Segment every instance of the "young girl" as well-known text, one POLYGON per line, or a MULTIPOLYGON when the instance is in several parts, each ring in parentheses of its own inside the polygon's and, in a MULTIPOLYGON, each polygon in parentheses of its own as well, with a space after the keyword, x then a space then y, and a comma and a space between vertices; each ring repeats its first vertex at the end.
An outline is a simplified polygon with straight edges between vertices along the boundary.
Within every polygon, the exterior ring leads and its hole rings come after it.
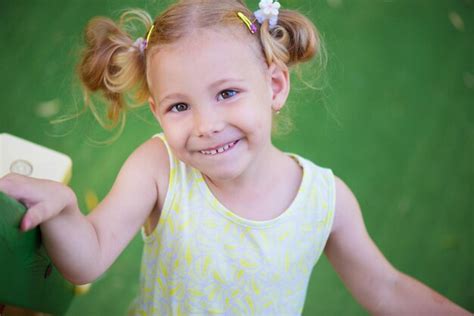
POLYGON ((101 91, 109 102, 109 118, 120 121, 126 108, 126 93, 133 91, 138 102, 146 101, 164 131, 136 149, 123 166, 111 191, 95 210, 87 216, 81 214, 73 190, 58 183, 10 174, 0 180, 0 190, 25 203, 29 210, 21 222, 21 230, 28 230, 40 225, 44 243, 55 265, 67 279, 78 284, 92 282, 109 267, 141 227, 145 244, 141 270, 140 292, 132 312, 137 315, 215 314, 256 315, 296 315, 301 313, 311 271, 323 251, 356 299, 371 313, 400 315, 421 314, 463 315, 469 313, 419 282, 394 269, 383 256, 367 234, 357 202, 349 188, 328 169, 320 167, 297 155, 282 152, 271 144, 272 121, 284 105, 290 89, 289 67, 308 60, 321 51, 318 34, 311 22, 298 12, 280 9, 278 1, 262 0, 258 11, 253 13, 239 0, 183 0, 169 8, 153 21, 144 11, 135 10, 124 14, 119 25, 106 18, 97 18, 91 21, 86 30, 87 47, 79 68, 81 78, 88 92, 101 91), (142 21, 148 30, 145 38, 133 39, 122 29, 123 23, 133 19, 142 21))

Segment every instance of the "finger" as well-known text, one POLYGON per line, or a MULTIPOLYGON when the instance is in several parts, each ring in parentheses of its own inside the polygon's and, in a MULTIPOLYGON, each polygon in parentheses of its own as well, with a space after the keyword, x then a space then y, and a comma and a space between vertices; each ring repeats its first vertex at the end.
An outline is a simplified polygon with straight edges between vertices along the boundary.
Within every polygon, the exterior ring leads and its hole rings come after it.
POLYGON ((28 208, 38 202, 40 196, 38 194, 38 188, 44 187, 46 183, 46 180, 37 179, 30 177, 12 173, 0 178, 0 191, 24 204, 28 208))
POLYGON ((16 176, 12 174, 8 174, 0 178, 0 191, 3 192, 8 195, 11 195, 10 191, 13 186, 14 188, 14 183, 16 182, 15 177, 16 176))
POLYGON ((32 229, 36 227, 43 222, 48 218, 48 215, 46 214, 46 210, 43 203, 38 203, 27 210, 27 213, 24 215, 20 224, 20 229, 23 231, 27 231, 32 229))
POLYGON ((12 173, 10 173, 1 178, 0 179, 0 191, 3 192, 11 197, 16 199, 20 199, 23 194, 22 191, 23 192, 25 188, 26 182, 29 178, 24 176, 12 173))

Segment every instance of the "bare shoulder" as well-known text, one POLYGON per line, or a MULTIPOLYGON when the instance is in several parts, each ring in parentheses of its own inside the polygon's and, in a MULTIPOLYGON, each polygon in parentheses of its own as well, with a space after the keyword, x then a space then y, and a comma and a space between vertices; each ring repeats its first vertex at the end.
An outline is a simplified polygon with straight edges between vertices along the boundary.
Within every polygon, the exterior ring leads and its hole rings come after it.
POLYGON ((148 140, 136 148, 129 156, 121 168, 109 194, 112 199, 120 199, 125 198, 121 195, 125 192, 133 192, 145 195, 151 200, 155 200, 159 197, 155 194, 161 191, 163 187, 163 183, 168 183, 163 179, 167 179, 169 172, 169 166, 167 150, 164 143, 160 139, 154 138, 148 140))
POLYGON ((150 163, 152 165, 147 166, 151 168, 158 167, 165 167, 169 165, 168 160, 168 155, 166 146, 162 140, 157 137, 153 137, 146 141, 138 147, 135 150, 130 157, 141 161, 142 162, 150 163))
POLYGON ((336 176, 334 176, 335 180, 336 201, 335 204, 335 216, 333 225, 332 229, 332 233, 334 232, 343 230, 343 228, 353 222, 354 217, 360 218, 361 214, 360 207, 355 196, 347 184, 343 180, 336 176))
POLYGON ((127 164, 129 163, 133 169, 140 170, 145 173, 153 176, 159 184, 161 179, 168 179, 169 171, 169 159, 166 146, 161 139, 157 137, 153 137, 137 147, 127 160, 127 164))

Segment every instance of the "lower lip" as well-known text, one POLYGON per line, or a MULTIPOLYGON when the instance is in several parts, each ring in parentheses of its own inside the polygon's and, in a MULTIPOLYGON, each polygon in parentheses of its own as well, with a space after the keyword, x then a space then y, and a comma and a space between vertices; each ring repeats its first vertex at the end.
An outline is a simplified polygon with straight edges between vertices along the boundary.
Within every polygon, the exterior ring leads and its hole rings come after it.
POLYGON ((235 141, 233 146, 224 151, 219 153, 219 152, 215 154, 207 154, 199 153, 207 157, 214 157, 219 156, 223 154, 227 153, 234 149, 240 141, 240 138, 239 140, 235 141))

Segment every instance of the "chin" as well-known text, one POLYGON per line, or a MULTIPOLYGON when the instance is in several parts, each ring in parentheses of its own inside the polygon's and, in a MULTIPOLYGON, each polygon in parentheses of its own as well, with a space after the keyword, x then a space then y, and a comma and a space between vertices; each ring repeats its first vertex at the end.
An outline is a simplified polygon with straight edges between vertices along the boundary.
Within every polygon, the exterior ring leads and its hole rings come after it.
POLYGON ((232 168, 232 170, 228 170, 223 168, 213 168, 213 170, 205 170, 201 171, 206 177, 211 179, 213 181, 229 181, 234 179, 238 177, 240 174, 235 168, 232 168))
POLYGON ((201 171, 205 176, 213 181, 230 181, 235 179, 239 177, 242 173, 243 168, 239 168, 239 166, 234 164, 230 165, 215 165, 209 168, 203 168, 201 171))

